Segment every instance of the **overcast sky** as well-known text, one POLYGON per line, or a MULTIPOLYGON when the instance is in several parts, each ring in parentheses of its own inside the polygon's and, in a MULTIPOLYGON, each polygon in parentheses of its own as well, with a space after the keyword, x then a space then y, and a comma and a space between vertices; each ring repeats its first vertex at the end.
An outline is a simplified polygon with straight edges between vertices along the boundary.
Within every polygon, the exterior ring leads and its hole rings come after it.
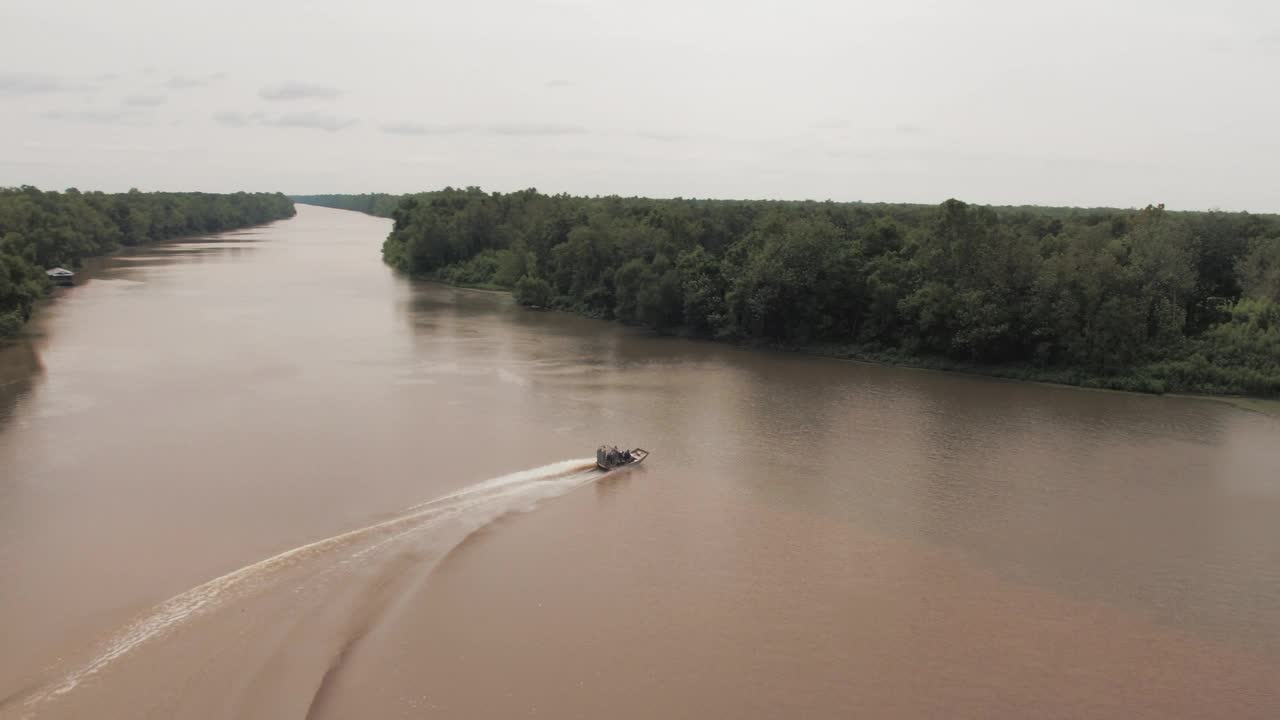
POLYGON ((588 194, 934 202, 953 197, 980 203, 1137 206, 1161 201, 1172 207, 1280 211, 1280 1, 1020 1, 466 0, 215 0, 4 0, 0 5, 0 185, 93 189, 281 190, 287 192, 407 192, 451 185, 588 194))

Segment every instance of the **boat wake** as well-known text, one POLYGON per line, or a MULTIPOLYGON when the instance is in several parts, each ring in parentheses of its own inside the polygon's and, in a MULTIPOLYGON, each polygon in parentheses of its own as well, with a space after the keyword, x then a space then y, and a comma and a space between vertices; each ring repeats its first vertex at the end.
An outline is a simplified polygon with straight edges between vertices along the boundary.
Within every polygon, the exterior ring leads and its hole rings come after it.
MULTIPOLYGON (((102 710, 102 699, 78 698, 115 684, 130 684, 129 661, 144 669, 161 667, 180 676, 168 679, 165 692, 118 693, 121 697, 146 698, 156 715, 172 716, 199 699, 187 696, 213 663, 223 662, 254 671, 236 685, 241 707, 231 715, 246 715, 266 687, 284 675, 312 672, 313 693, 306 698, 275 699, 269 717, 310 717, 345 657, 408 583, 421 579, 467 537, 504 515, 533 509, 539 502, 566 493, 599 477, 590 459, 564 461, 484 481, 445 496, 412 507, 391 519, 291 549, 207 582, 171 598, 139 616, 101 642, 83 660, 51 672, 52 680, 28 693, 0 701, 0 716, 30 718, 47 713, 61 715, 63 703, 102 710), (216 647, 192 660, 192 647, 207 648, 211 641, 216 647), (87 682, 112 673, 112 682, 87 682), (299 650, 310 658, 299 667, 299 650), (173 637, 191 632, 190 642, 173 637)), ((228 710, 225 688, 209 688, 228 710)), ((142 708, 120 708, 136 718, 146 715, 142 708)))

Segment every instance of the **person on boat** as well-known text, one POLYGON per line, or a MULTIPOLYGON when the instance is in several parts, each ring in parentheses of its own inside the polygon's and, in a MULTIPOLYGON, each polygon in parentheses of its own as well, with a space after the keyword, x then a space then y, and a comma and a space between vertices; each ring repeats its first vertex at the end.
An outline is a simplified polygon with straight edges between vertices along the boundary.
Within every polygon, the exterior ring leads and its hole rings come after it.
POLYGON ((631 463, 637 460, 636 456, 629 449, 620 449, 616 446, 601 446, 597 452, 597 464, 611 468, 617 467, 631 463))

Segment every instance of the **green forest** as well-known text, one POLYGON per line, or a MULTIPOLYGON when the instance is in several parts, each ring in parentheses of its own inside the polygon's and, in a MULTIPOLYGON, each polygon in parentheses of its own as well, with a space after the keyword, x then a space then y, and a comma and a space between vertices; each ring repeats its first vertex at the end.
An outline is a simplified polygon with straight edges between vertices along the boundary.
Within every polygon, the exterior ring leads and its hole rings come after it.
POLYGON ((294 205, 284 194, 260 193, 212 194, 200 193, 145 193, 134 190, 127 193, 109 194, 71 189, 64 192, 44 192, 32 187, 0 188, 0 336, 16 333, 31 316, 34 303, 50 289, 44 270, 55 267, 77 268, 85 258, 112 252, 120 247, 174 238, 222 231, 294 216, 294 205))
POLYGON ((1122 390, 1280 395, 1280 217, 1245 213, 1173 212, 1156 205, 1137 210, 977 206, 951 199, 937 206, 819 202, 725 201, 548 195, 529 190, 507 194, 448 188, 414 195, 312 196, 301 201, 391 216, 395 225, 383 247, 384 261, 410 274, 463 285, 510 288, 519 303, 642 325, 663 332, 797 349, 839 356, 1122 390))

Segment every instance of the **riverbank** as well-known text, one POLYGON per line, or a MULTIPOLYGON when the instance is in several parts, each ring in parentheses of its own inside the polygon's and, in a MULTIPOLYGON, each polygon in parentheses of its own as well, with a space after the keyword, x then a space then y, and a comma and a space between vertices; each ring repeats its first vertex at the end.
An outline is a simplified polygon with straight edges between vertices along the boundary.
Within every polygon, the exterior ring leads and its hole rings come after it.
POLYGON ((1115 375, 1098 375, 1079 368, 1049 368, 1020 364, 986 365, 962 362, 939 356, 915 356, 897 350, 869 349, 855 345, 812 345, 794 348, 802 353, 868 363, 985 376, 1011 380, 1096 389, 1149 394, 1166 394, 1169 390, 1164 382, 1139 372, 1120 373, 1115 375))
MULTIPOLYGON (((394 202, 395 225, 382 248, 383 261, 413 275, 473 285, 510 287, 522 304, 550 306, 678 334, 794 348, 845 358, 1088 387, 1155 393, 1280 396, 1280 294, 1266 269, 1280 265, 1280 216, 1166 211, 1161 205, 1136 209, 998 208, 949 200, 937 206, 848 203, 683 200, 550 196, 531 191, 501 194, 468 187, 404 196, 394 202)), ((362 209, 391 206, 392 197, 326 199, 362 209)))
POLYGON ((1142 371, 1106 376, 1092 374, 1080 369, 1058 368, 1041 368, 1015 365, 989 366, 956 362, 945 358, 923 358, 885 351, 874 352, 842 346, 832 348, 817 346, 794 348, 799 353, 873 364, 989 377, 1019 382, 1072 387, 1110 392, 1149 394, 1220 401, 1248 410, 1280 417, 1280 400, 1270 397, 1260 397, 1239 393, 1199 392, 1169 389, 1165 380, 1142 371))
POLYGON ((47 268, 64 267, 79 270, 91 258, 105 257, 124 248, 241 229, 295 216, 294 203, 280 193, 151 193, 47 192, 30 187, 0 190, 0 227, 6 230, 0 242, 0 337, 16 335, 29 322, 37 302, 49 295, 50 283, 45 273, 47 268))
MULTIPOLYGON (((1101 375, 1079 368, 1050 368, 1019 364, 986 365, 962 362, 939 356, 919 356, 892 349, 875 349, 852 344, 788 344, 756 340, 725 340, 696 335, 684 328, 661 332, 650 329, 653 334, 729 345, 750 350, 791 353, 885 366, 987 377, 1013 381, 1117 392, 1191 397, 1224 401, 1245 409, 1280 416, 1280 400, 1241 392, 1213 392, 1171 385, 1167 377, 1161 377, 1149 366, 1122 373, 1101 375)), ((513 290, 490 283, 459 283, 427 275, 419 275, 412 279, 458 289, 490 293, 502 293, 514 297, 513 290)), ((618 322, 599 313, 567 307, 523 307, 527 310, 561 312, 606 322, 618 322)))
MULTIPOLYGON (((65 286, 51 285, 46 292, 33 303, 30 319, 14 332, 6 334, 0 333, 0 347, 21 342, 40 335, 34 330, 36 317, 47 308, 68 294, 96 279, 103 270, 110 267, 113 259, 139 250, 169 244, 178 244, 192 242, 215 236, 220 233, 196 233, 190 235, 161 239, 134 245, 117 247, 107 252, 83 258, 76 270, 74 284, 65 286)), ((262 228, 289 218, 281 218, 229 229, 225 232, 237 232, 262 228)))

